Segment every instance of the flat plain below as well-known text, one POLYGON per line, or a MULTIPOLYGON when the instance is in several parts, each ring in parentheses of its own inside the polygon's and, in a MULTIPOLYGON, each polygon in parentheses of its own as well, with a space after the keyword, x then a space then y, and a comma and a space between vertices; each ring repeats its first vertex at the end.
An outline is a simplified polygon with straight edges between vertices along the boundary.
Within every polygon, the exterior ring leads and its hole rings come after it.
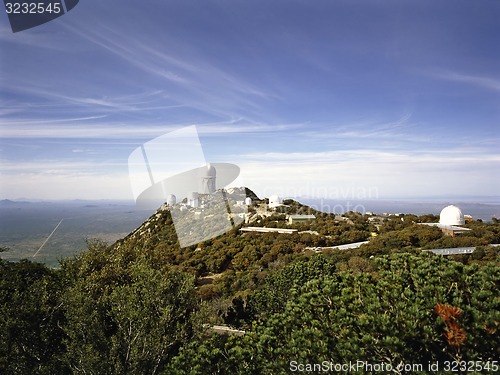
POLYGON ((10 260, 28 259, 45 263, 50 266, 57 267, 60 259, 78 254, 86 248, 85 240, 97 238, 111 244, 117 240, 126 236, 148 218, 153 212, 136 210, 134 203, 117 201, 71 201, 49 202, 21 202, 4 200, 0 202, 0 246, 9 249, 0 255, 3 259, 10 260))

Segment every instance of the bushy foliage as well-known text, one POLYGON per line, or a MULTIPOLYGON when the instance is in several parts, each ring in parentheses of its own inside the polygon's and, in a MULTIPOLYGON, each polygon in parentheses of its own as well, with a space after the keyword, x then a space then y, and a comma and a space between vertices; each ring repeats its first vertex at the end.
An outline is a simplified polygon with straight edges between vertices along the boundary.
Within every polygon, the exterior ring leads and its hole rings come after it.
POLYGON ((61 327, 65 320, 61 296, 63 292, 63 285, 58 273, 38 263, 33 263, 25 260, 15 263, 0 261, 0 372, 7 374, 63 374, 68 372, 68 368, 64 364, 61 357, 65 349, 63 343, 65 335, 61 327))
MULTIPOLYGON (((431 255, 394 254, 373 259, 374 271, 365 273, 334 272, 329 263, 321 260, 290 265, 278 273, 266 293, 271 293, 273 286, 278 286, 278 293, 288 298, 270 314, 262 311, 264 318, 255 322, 253 329, 242 338, 233 338, 227 341, 214 340, 202 342, 203 360, 197 346, 186 347, 173 362, 177 368, 193 368, 193 374, 212 373, 241 373, 282 374, 289 373, 290 362, 307 363, 365 361, 390 364, 395 368, 401 363, 426 364, 430 361, 469 360, 492 361, 497 359, 500 353, 499 327, 500 317, 500 298, 498 294, 500 270, 493 266, 467 266, 444 258, 431 255), (453 326, 450 322, 451 316, 441 313, 447 310, 458 312, 453 326), (286 290, 285 280, 293 276, 299 281, 286 290), (194 365, 193 358, 200 358, 204 365, 203 372, 194 365)), ((257 306, 266 309, 278 300, 274 299, 270 304, 257 302, 257 306)))
POLYGON ((178 271, 169 266, 151 262, 147 254, 135 253, 121 254, 114 252, 98 243, 93 243, 88 253, 78 259, 79 266, 75 275, 68 274, 74 281, 68 287, 65 294, 67 323, 63 327, 68 338, 66 341, 67 351, 64 358, 74 373, 123 374, 158 373, 175 353, 179 347, 195 337, 201 331, 201 321, 198 321, 198 305, 194 290, 194 280, 192 276, 178 271))

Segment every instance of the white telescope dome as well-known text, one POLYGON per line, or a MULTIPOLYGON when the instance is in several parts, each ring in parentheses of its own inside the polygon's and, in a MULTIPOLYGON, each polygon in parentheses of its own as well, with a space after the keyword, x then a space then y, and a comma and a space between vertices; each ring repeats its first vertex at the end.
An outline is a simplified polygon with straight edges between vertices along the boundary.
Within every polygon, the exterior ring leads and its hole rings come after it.
POLYGON ((282 204, 282 199, 277 195, 271 195, 269 199, 269 206, 272 207, 276 207, 282 204))
POLYGON ((206 176, 209 177, 216 177, 216 170, 214 166, 209 163, 208 162, 207 167, 206 176))
POLYGON ((442 225, 448 225, 446 226, 455 225, 461 225, 465 224, 465 221, 464 216, 460 209, 457 206, 453 205, 449 205, 442 210, 440 214, 440 219, 439 223, 442 225))

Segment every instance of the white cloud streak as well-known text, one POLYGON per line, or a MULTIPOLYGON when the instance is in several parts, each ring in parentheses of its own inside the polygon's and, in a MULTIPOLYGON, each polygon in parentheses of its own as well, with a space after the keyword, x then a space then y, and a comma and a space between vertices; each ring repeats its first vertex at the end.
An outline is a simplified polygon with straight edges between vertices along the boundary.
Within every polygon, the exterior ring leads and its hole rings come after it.
POLYGON ((157 78, 169 87, 175 87, 175 99, 178 103, 212 113, 224 113, 226 116, 238 108, 258 112, 262 100, 276 99, 276 95, 264 91, 234 74, 228 72, 213 64, 204 56, 198 55, 195 51, 184 48, 172 38, 165 37, 161 45, 153 45, 150 40, 145 40, 133 35, 124 39, 120 31, 101 26, 98 30, 89 30, 68 26, 74 33, 114 55, 131 65, 157 78), (164 51, 166 45, 177 52, 176 56, 164 51))
POLYGON ((321 164, 330 163, 354 162, 404 164, 413 163, 436 164, 446 164, 451 162, 462 163, 471 162, 475 163, 484 162, 493 162, 500 163, 500 153, 494 154, 484 153, 477 149, 433 150, 426 150, 407 152, 386 152, 375 149, 354 149, 352 150, 345 150, 318 152, 302 152, 280 153, 273 152, 267 153, 260 153, 240 155, 241 160, 254 161, 284 163, 298 163, 303 162, 308 163, 321 161, 321 164))
MULTIPOLYGON (((125 125, 118 122, 112 123, 105 123, 93 122, 81 125, 75 124, 75 121, 93 120, 103 118, 98 116, 97 117, 74 119, 60 119, 58 125, 45 125, 53 122, 49 120, 11 120, 3 121, 0 131, 0 138, 61 138, 84 139, 92 138, 115 139, 128 139, 137 137, 144 138, 153 138, 177 129, 182 126, 187 126, 193 124, 158 124, 150 125, 139 122, 132 122, 128 121, 125 125), (40 127, 41 123, 46 126, 40 127)), ((236 126, 230 123, 206 123, 197 125, 198 132, 202 135, 213 135, 243 133, 257 133, 282 132, 300 127, 300 124, 239 124, 236 126)))
POLYGON ((486 89, 500 93, 500 79, 493 77, 483 76, 479 75, 465 74, 452 71, 441 71, 432 75, 438 78, 444 80, 461 83, 463 83, 481 88, 486 89))
POLYGON ((63 161, 46 159, 48 160, 40 160, 24 162, 20 162, 2 161, 0 164, 0 170, 2 173, 15 175, 28 173, 39 174, 58 174, 67 176, 84 174, 86 175, 91 174, 93 175, 108 174, 114 170, 125 167, 126 169, 126 163, 121 163, 106 161, 99 161, 99 163, 92 161, 63 161))

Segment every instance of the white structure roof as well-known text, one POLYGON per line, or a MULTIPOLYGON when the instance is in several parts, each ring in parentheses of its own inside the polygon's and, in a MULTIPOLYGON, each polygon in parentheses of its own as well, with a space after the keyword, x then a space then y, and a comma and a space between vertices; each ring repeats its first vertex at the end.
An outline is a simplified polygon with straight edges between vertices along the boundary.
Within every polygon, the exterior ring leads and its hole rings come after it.
POLYGON ((449 205, 442 210, 440 214, 439 224, 447 226, 464 225, 465 223, 464 215, 458 207, 453 205, 449 205))
POLYGON ((271 195, 269 199, 269 207, 277 207, 281 205, 282 203, 282 199, 277 195, 271 195))
POLYGON ((315 216, 311 214, 297 214, 293 215, 289 215, 289 218, 296 220, 314 220, 315 218, 315 216))
POLYGON ((424 251, 431 252, 435 254, 442 255, 451 255, 468 254, 473 253, 475 249, 475 247, 460 247, 458 248, 448 248, 438 249, 422 250, 424 251))
POLYGON ((439 223, 419 223, 420 225, 424 225, 433 226, 437 227, 441 229, 445 229, 455 231, 470 231, 471 229, 469 228, 461 227, 453 225, 446 225, 439 223))
POLYGON ((269 233, 274 232, 288 234, 292 234, 298 231, 296 230, 298 229, 275 228, 257 227, 244 227, 239 229, 241 230, 239 231, 248 232, 256 232, 269 233))
POLYGON ((325 249, 340 250, 346 250, 359 248, 360 246, 369 242, 370 241, 360 241, 362 242, 358 242, 341 245, 324 247, 309 247, 306 249, 310 249, 319 252, 325 249))

